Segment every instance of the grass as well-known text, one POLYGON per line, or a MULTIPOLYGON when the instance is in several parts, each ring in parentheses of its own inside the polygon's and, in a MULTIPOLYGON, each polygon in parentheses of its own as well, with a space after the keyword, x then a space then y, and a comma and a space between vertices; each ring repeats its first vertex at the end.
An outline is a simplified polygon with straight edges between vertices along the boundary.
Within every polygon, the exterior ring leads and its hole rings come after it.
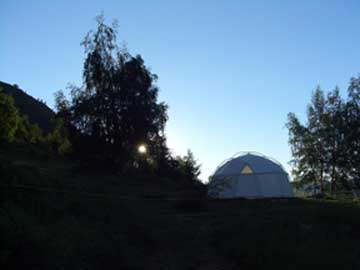
POLYGON ((50 159, 19 151, 14 154, 1 149, 0 190, 0 269, 7 269, 223 269, 360 269, 360 228, 360 207, 358 203, 344 201, 299 199, 283 200, 206 200, 202 193, 183 183, 164 178, 144 177, 126 177, 103 173, 80 172, 72 162, 62 159, 50 159), (10 187, 14 184, 27 187, 10 187))
POLYGON ((273 268, 277 267, 296 269, 310 268, 333 269, 356 269, 360 266, 358 260, 360 253, 358 245, 359 238, 358 227, 360 223, 359 206, 350 204, 325 201, 305 200, 294 200, 284 201, 273 201, 234 202, 230 204, 233 209, 237 209, 239 216, 234 216, 229 212, 223 215, 224 223, 216 228, 215 234, 223 233, 223 238, 215 239, 214 244, 222 254, 237 264, 253 269, 264 269, 270 266, 273 268))

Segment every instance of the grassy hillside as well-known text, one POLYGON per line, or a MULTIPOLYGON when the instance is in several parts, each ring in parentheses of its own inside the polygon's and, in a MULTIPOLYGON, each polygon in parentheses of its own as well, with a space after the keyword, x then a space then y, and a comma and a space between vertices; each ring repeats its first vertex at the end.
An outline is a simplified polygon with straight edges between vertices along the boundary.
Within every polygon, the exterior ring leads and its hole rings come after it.
POLYGON ((0 259, 1 269, 107 269, 111 268, 126 269, 279 269, 359 269, 360 242, 360 207, 355 203, 313 200, 268 200, 248 201, 244 200, 208 201, 200 190, 196 190, 191 185, 162 178, 142 177, 128 177, 97 172, 82 172, 73 161, 62 159, 49 159, 36 149, 10 148, 0 150, 1 165, 0 170, 0 259))
POLYGON ((14 98, 15 104, 19 109, 22 114, 28 115, 31 124, 38 124, 41 129, 46 132, 50 131, 52 128, 52 120, 55 115, 54 113, 48 106, 29 95, 22 90, 12 85, 0 81, 0 87, 6 94, 10 95, 14 98))

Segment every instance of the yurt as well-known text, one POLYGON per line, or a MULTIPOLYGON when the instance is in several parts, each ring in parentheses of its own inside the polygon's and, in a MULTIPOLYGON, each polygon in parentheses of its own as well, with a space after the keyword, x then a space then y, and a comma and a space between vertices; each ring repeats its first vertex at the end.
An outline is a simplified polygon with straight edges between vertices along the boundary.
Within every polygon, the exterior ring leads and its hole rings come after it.
POLYGON ((218 166, 214 174, 210 177, 210 181, 208 187, 208 196, 215 198, 286 198, 293 197, 293 192, 290 184, 288 175, 280 163, 270 158, 255 152, 243 152, 225 161, 218 166))

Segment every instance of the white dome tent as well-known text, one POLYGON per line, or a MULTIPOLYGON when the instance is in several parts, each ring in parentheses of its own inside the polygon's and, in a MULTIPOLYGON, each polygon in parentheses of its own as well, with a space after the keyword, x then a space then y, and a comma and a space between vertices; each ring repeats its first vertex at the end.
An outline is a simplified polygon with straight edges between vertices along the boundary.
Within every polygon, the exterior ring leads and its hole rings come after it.
POLYGON ((263 155, 253 152, 242 152, 237 154, 233 157, 225 161, 218 166, 214 174, 211 176, 208 189, 208 196, 216 198, 286 198, 293 197, 293 192, 290 184, 288 175, 279 162, 263 155))

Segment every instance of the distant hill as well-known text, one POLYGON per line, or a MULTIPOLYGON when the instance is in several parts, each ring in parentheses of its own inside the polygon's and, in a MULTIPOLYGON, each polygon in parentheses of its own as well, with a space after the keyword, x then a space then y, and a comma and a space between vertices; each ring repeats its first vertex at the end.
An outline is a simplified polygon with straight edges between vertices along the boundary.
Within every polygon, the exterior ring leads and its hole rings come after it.
POLYGON ((19 88, 15 85, 11 85, 7 83, 0 81, 0 87, 4 92, 4 93, 12 96, 14 100, 16 105, 22 114, 28 115, 31 124, 38 124, 41 129, 45 132, 49 132, 52 128, 53 124, 52 123, 52 119, 54 118, 55 114, 47 105, 40 101, 29 95, 24 91, 19 88))

